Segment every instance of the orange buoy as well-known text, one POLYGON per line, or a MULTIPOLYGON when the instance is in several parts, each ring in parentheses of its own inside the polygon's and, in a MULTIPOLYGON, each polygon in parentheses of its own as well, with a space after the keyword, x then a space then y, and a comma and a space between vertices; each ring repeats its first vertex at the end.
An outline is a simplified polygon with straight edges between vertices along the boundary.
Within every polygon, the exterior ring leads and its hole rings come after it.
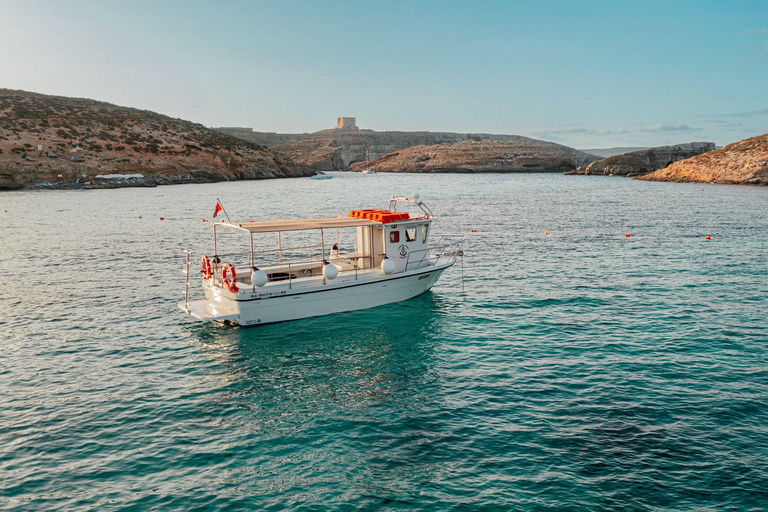
POLYGON ((624 237, 629 237, 632 235, 628 233, 624 235, 626 236, 624 237))
POLYGON ((138 218, 142 218, 142 215, 139 215, 138 218))
POLYGON ((710 240, 711 238, 711 236, 706 236, 705 238, 706 240, 710 240))
POLYGON ((235 282, 237 282, 235 269, 233 265, 227 262, 222 269, 222 281, 224 286, 232 293, 238 293, 238 288, 235 282), (227 275, 230 274, 231 278, 227 275))
POLYGON ((545 235, 548 235, 549 232, 547 231, 545 231, 545 235))
POLYGON ((477 230, 475 229, 471 229, 472 234, 473 233, 477 232, 477 230))
POLYGON ((161 217, 158 219, 163 220, 164 220, 164 217, 161 217))
POLYGON ((203 255, 201 261, 201 272, 203 275, 203 279, 206 280, 210 279, 212 274, 212 266, 209 259, 207 255, 203 255))

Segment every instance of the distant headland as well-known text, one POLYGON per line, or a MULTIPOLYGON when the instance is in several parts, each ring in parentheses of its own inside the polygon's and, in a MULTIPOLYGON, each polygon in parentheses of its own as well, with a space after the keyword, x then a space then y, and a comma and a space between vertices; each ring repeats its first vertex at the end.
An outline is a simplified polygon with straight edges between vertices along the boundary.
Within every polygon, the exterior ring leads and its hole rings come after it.
POLYGON ((625 147, 594 151, 600 156, 558 144, 515 135, 477 133, 376 131, 359 128, 355 117, 338 117, 336 127, 312 133, 281 134, 236 127, 207 128, 200 124, 147 111, 86 99, 46 95, 0 88, 0 189, 45 188, 101 188, 312 176, 317 170, 334 170, 419 173, 562 172, 569 174, 633 176, 645 180, 690 182, 695 181, 736 184, 768 184, 768 133, 715 150, 713 142, 696 142, 620 153, 625 147))
POLYGON ((281 151, 297 162, 321 170, 346 170, 355 171, 436 173, 447 172, 562 172, 569 174, 623 176, 652 181, 704 182, 730 184, 768 184, 768 134, 744 140, 717 150, 713 142, 692 142, 648 148, 636 147, 582 150, 516 135, 508 135, 437 132, 378 132, 358 128, 355 117, 338 118, 336 128, 301 134, 280 134, 272 132, 257 132, 249 128, 214 128, 221 132, 281 151))
POLYGON ((700 182, 709 183, 760 185, 768 185, 768 133, 737 142, 726 146, 720 149, 708 152, 680 161, 672 163, 663 168, 637 179, 651 181, 700 182))
POLYGON ((693 142, 677 145, 648 148, 615 155, 593 162, 588 165, 580 167, 574 171, 567 172, 567 174, 600 175, 605 175, 635 177, 645 175, 675 162, 711 151, 715 150, 715 144, 711 142, 693 142))
POLYGON ((339 117, 335 128, 301 134, 283 134, 254 131, 250 128, 232 127, 213 128, 226 134, 256 143, 284 153, 297 162, 323 171, 340 170, 362 171, 361 164, 370 163, 382 171, 399 172, 562 172, 594 161, 600 158, 566 146, 517 135, 493 134, 481 133, 377 131, 358 128, 355 117, 339 117), (461 153, 469 158, 466 165, 456 165, 457 161, 453 159, 442 164, 433 150, 430 165, 414 165, 408 164, 396 169, 391 166, 392 162, 404 160, 405 154, 392 161, 392 154, 409 148, 407 154, 414 154, 418 148, 426 148, 440 145, 440 152, 461 153), (377 166, 384 157, 390 162, 385 166, 377 166), (476 155, 470 154, 473 147, 478 150, 476 155), (480 164, 482 158, 494 160, 480 164), (450 149, 449 144, 456 144, 455 149, 450 149))

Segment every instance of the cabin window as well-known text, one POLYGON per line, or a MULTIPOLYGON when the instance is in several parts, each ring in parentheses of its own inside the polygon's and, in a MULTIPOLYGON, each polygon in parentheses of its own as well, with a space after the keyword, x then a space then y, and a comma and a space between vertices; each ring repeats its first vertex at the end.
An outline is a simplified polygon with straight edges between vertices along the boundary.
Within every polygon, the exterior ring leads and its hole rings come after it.
POLYGON ((428 235, 428 231, 429 225, 423 225, 422 228, 422 243, 425 244, 426 244, 428 235))
POLYGON ((390 243, 399 243, 400 239, 399 232, 398 230, 394 230, 390 232, 390 243))
POLYGON ((416 229, 415 227, 413 228, 409 228, 405 229, 405 233, 406 241, 408 242, 412 242, 416 240, 416 229))

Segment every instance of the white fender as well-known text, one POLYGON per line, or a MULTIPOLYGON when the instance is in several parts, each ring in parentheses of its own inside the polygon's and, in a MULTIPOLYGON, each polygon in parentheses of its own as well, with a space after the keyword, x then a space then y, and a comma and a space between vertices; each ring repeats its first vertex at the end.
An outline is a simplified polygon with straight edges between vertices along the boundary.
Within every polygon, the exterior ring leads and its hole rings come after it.
POLYGON ((395 270, 395 264, 391 259, 387 258, 385 258, 382 262, 380 267, 384 272, 384 273, 388 275, 393 273, 395 270))
POLYGON ((327 263, 323 265, 323 274, 326 279, 331 280, 335 279, 338 274, 338 268, 333 264, 327 263))
POLYGON ((254 286, 258 287, 262 287, 268 282, 268 278, 266 273, 261 270, 256 269, 252 271, 251 280, 254 286))

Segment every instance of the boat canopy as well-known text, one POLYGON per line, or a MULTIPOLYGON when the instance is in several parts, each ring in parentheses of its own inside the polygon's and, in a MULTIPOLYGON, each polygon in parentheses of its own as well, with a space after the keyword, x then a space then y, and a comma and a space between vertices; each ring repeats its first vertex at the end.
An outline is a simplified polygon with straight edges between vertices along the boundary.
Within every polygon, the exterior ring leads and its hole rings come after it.
POLYGON ((347 217, 330 217, 328 218, 300 219, 293 219, 257 222, 223 223, 217 223, 218 226, 231 226, 255 233, 317 229, 368 226, 381 224, 381 222, 373 220, 347 217))

